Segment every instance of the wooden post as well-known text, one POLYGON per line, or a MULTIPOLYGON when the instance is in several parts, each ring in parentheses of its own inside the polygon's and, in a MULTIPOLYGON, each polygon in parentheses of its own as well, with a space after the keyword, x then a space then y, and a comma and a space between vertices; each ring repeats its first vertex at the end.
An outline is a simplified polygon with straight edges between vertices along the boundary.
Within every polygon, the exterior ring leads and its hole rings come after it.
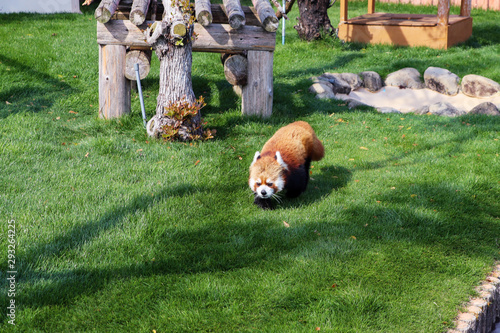
POLYGON ((438 8, 437 23, 439 26, 443 26, 447 27, 449 22, 450 2, 450 0, 439 0, 438 4, 438 8))
POLYGON ((101 2, 95 11, 95 18, 101 23, 105 23, 109 21, 116 10, 120 1, 121 0, 102 0, 101 2))
POLYGON ((471 11, 471 0, 463 0, 461 1, 460 16, 469 17, 470 17, 471 11))
POLYGON ((261 51, 248 51, 247 57, 248 65, 248 84, 242 87, 242 114, 247 115, 258 115, 264 118, 270 117, 272 113, 273 95, 273 52, 261 51))
POLYGON ((340 23, 346 22, 348 19, 348 0, 341 0, 340 5, 340 23))
POLYGON ((124 114, 130 113, 131 106, 130 85, 130 81, 125 78, 125 68, 126 46, 122 45, 99 45, 99 117, 107 119, 118 117, 124 114))
POLYGON ((129 18, 132 23, 136 25, 140 25, 145 21, 149 6, 150 0, 134 0, 131 9, 130 13, 129 18))
POLYGON ((375 11, 375 0, 368 0, 368 14, 373 14, 375 11))

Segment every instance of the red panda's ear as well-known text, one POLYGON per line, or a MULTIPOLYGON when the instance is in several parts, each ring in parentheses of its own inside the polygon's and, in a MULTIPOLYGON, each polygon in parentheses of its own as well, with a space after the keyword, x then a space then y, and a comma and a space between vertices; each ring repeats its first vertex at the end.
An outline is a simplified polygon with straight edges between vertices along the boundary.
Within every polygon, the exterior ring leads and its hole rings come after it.
POLYGON ((282 168, 287 169, 288 169, 288 166, 284 161, 281 156, 280 152, 278 150, 275 155, 275 158, 278 163, 279 163, 282 168))
POLYGON ((254 158, 252 162, 252 166, 261 156, 260 155, 260 153, 261 152, 257 151, 254 156, 254 158))

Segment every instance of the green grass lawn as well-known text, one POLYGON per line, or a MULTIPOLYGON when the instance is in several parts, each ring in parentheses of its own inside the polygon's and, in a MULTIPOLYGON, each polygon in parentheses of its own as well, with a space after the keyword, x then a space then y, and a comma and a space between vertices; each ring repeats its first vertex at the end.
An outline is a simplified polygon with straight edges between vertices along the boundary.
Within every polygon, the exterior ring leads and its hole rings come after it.
MULTIPOLYGON (((445 67, 458 75, 479 74, 500 82, 500 12, 473 10, 474 30, 471 40, 450 50, 345 44, 332 39, 311 43, 300 42, 293 28, 297 9, 288 16, 286 45, 278 35, 274 63, 274 107, 271 119, 247 118, 240 116, 240 102, 225 79, 218 54, 194 54, 193 83, 196 96, 203 95, 208 105, 201 111, 209 128, 218 130, 215 140, 190 144, 160 142, 145 137, 138 96, 133 94, 131 115, 108 121, 98 119, 98 49, 95 39, 95 20, 90 10, 83 15, 0 15, 0 256, 0 283, 1 331, 41 332, 314 332, 318 327, 324 332, 443 332, 450 326, 459 309, 500 257, 500 118, 484 116, 444 117, 376 113, 370 109, 348 110, 341 102, 318 100, 308 92, 309 78, 327 71, 344 72, 376 71, 384 75, 410 65, 422 72, 429 66, 445 67), (314 163, 308 191, 297 199, 285 200, 273 211, 258 210, 247 184, 248 168, 254 154, 280 126, 299 119, 309 121, 325 145, 326 157, 314 163), (16 326, 9 325, 7 316, 8 296, 8 221, 15 220, 16 326)), ((158 84, 159 60, 153 59, 151 74, 142 82, 149 118, 154 114, 158 84)), ((435 13, 436 8, 377 4, 378 11, 435 13)), ((350 15, 365 13, 366 3, 351 2, 350 15)), ((329 12, 333 24, 338 25, 338 3, 329 12)))

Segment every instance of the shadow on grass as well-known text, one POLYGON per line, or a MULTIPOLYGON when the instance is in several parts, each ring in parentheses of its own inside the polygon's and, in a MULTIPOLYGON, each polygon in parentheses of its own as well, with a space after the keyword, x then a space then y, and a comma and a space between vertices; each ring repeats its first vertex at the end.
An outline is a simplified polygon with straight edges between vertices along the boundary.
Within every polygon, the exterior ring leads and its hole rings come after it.
POLYGON ((319 173, 315 169, 311 169, 312 174, 306 191, 296 198, 290 199, 283 195, 282 198, 282 203, 275 206, 279 209, 284 209, 302 207, 307 206, 322 200, 327 196, 346 186, 351 179, 352 175, 348 169, 338 166, 327 166, 321 168, 319 173))
POLYGON ((12 79, 5 79, 14 82, 19 82, 16 86, 0 91, 0 119, 4 118, 17 113, 29 111, 32 112, 38 112, 53 105, 59 98, 69 94, 77 93, 77 91, 68 84, 45 73, 36 70, 29 66, 7 57, 0 54, 0 62, 10 69, 8 76, 18 76, 12 79))
MULTIPOLYGON (((22 266, 19 270, 19 289, 23 289, 23 285, 30 285, 30 290, 25 290, 15 298, 22 309, 49 306, 66 306, 82 295, 95 294, 110 284, 134 278, 173 274, 178 275, 217 272, 221 272, 262 265, 263 261, 270 262, 286 255, 300 255, 303 248, 312 253, 324 251, 325 242, 333 244, 346 241, 354 234, 359 241, 368 241, 372 243, 394 243, 401 247, 426 246, 438 247, 450 255, 477 256, 494 256, 495 249, 490 246, 500 234, 500 225, 487 222, 486 218, 497 215, 500 207, 498 202, 487 205, 477 203, 470 193, 445 185, 436 186, 423 181, 414 185, 415 197, 389 191, 380 194, 380 204, 355 205, 335 209, 342 212, 340 217, 333 213, 323 212, 318 216, 311 216, 310 221, 294 228, 278 227, 269 221, 270 215, 256 215, 249 224, 246 220, 232 221, 222 220, 232 208, 222 213, 214 212, 213 222, 196 228, 181 230, 170 224, 156 238, 155 252, 162 255, 154 261, 148 259, 114 268, 79 268, 50 272, 41 271, 37 263, 42 263, 51 257, 64 256, 67 250, 75 250, 91 242, 110 230, 121 225, 128 215, 143 214, 150 208, 151 203, 171 198, 188 196, 196 192, 211 193, 215 188, 198 187, 187 184, 157 192, 153 197, 145 194, 137 197, 127 204, 117 207, 99 218, 61 233, 49 242, 41 242, 34 244, 17 257, 22 266), (312 230, 321 232, 321 238, 312 230)), ((315 179, 301 201, 291 202, 289 207, 311 203, 346 184, 351 176, 349 170, 328 165, 312 175, 315 179)), ((417 266, 422 274, 445 268, 439 263, 434 263, 428 258, 412 258, 402 266, 417 266)), ((451 276, 464 273, 452 267, 444 273, 451 276)), ((345 255, 332 247, 331 255, 337 258, 345 255)), ((362 249, 348 255, 363 256, 362 249)), ((142 236, 150 243, 150 234, 142 236)), ((7 293, 3 287, 1 293, 7 293)))
POLYGON ((487 46, 494 46, 500 44, 500 37, 498 33, 497 34, 498 28, 498 24, 495 22, 483 22, 479 23, 474 23, 473 27, 473 31, 472 35, 470 39, 463 44, 474 48, 479 48, 487 46))

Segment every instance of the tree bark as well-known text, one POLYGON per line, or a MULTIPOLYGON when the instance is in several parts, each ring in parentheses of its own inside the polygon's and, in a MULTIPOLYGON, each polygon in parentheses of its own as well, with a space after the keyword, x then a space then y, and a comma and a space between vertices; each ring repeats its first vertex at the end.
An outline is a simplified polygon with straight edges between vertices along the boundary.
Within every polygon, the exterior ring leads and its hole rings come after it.
POLYGON ((298 19, 298 24, 294 27, 297 31, 300 38, 304 40, 309 41, 320 39, 322 34, 331 34, 334 30, 333 26, 332 26, 327 13, 327 9, 329 8, 330 0, 298 0, 299 11, 300 15, 298 19))
POLYGON ((192 15, 181 8, 179 3, 175 0, 171 2, 164 1, 165 11, 162 21, 155 24, 146 30, 146 39, 153 48, 160 61, 160 72, 159 93, 157 99, 156 115, 147 123, 148 136, 159 137, 165 133, 164 127, 179 128, 178 139, 185 141, 190 140, 197 135, 202 135, 201 116, 199 112, 193 117, 183 120, 166 114, 166 109, 175 103, 195 104, 195 95, 192 88, 191 74, 192 62, 192 38, 193 32, 192 15))

